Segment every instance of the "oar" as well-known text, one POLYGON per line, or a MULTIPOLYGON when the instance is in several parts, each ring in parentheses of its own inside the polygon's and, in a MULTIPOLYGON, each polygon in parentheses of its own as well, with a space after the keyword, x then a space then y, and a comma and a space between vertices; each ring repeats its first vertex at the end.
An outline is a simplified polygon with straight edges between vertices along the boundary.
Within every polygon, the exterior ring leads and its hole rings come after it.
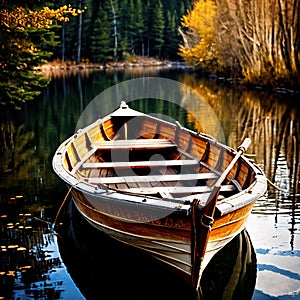
POLYGON ((235 156, 227 167, 220 176, 215 183, 204 208, 200 208, 201 211, 200 220, 197 217, 197 211, 199 211, 199 200, 193 204, 192 213, 194 232, 194 255, 193 262, 197 264, 194 268, 194 271, 198 273, 193 274, 193 280, 195 284, 197 280, 196 290, 198 290, 200 286, 200 282, 202 270, 200 271, 201 266, 206 250, 209 234, 214 221, 213 217, 222 182, 226 179, 227 176, 230 172, 234 165, 242 154, 245 153, 251 143, 251 139, 246 138, 243 142, 238 148, 235 156), (198 230, 195 229, 199 226, 198 221, 201 227, 198 237, 198 230))

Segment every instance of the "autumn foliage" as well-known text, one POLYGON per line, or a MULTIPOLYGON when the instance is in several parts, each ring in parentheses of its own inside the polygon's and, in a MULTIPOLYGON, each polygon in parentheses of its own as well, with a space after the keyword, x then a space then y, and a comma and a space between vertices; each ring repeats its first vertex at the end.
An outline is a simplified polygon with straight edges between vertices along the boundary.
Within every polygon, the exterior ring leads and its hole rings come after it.
POLYGON ((265 85, 283 85, 300 86, 300 2, 293 0, 254 0, 250 1, 244 0, 196 0, 194 4, 193 10, 182 18, 182 25, 185 30, 183 34, 185 43, 180 49, 182 55, 186 60, 195 62, 213 71, 207 62, 216 60, 218 64, 218 69, 232 76, 242 77, 246 83, 265 85))
POLYGON ((57 22, 65 22, 69 20, 69 16, 75 16, 82 12, 69 6, 63 6, 57 9, 52 9, 45 7, 38 10, 33 10, 23 7, 16 7, 12 8, 10 4, 0 10, 0 37, 1 41, 0 52, 0 103, 4 105, 11 105, 16 108, 20 108, 20 103, 31 100, 40 93, 40 89, 48 83, 48 80, 35 72, 35 68, 46 61, 51 54, 51 47, 57 44, 55 34, 51 29, 57 26, 57 22))
POLYGON ((13 10, 9 11, 5 9, 0 10, 1 18, 1 26, 7 27, 8 31, 12 28, 16 28, 20 30, 24 30, 31 27, 38 28, 50 28, 53 24, 53 19, 65 22, 69 21, 68 15, 78 16, 77 15, 82 12, 69 6, 65 5, 57 9, 50 9, 49 7, 45 7, 38 11, 27 10, 23 7, 17 7, 13 10))
POLYGON ((209 1, 198 0, 194 5, 193 10, 188 11, 187 15, 182 17, 182 27, 189 29, 184 36, 185 46, 181 45, 179 48, 182 56, 186 59, 189 64, 198 65, 212 69, 218 67, 219 63, 218 59, 219 57, 219 52, 216 40, 216 25, 215 20, 217 7, 214 1, 208 0, 209 1))

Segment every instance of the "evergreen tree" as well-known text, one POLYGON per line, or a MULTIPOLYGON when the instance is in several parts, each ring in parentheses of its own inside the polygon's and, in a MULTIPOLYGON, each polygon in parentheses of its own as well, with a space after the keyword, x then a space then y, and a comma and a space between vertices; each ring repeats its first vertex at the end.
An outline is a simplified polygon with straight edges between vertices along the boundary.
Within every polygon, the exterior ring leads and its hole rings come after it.
POLYGON ((177 28, 178 27, 176 23, 175 15, 168 11, 165 19, 166 21, 166 26, 164 32, 164 38, 163 51, 164 57, 165 57, 169 59, 174 59, 178 58, 178 53, 177 49, 180 42, 180 37, 177 28))
POLYGON ((133 0, 131 2, 134 7, 133 12, 134 12, 133 23, 133 42, 132 49, 134 54, 139 54, 143 56, 144 56, 145 53, 144 48, 145 50, 144 39, 145 31, 144 27, 143 8, 142 0, 137 0, 134 4, 133 0))
POLYGON ((102 16, 104 14, 103 10, 100 14, 99 10, 101 6, 101 1, 99 0, 88 0, 86 6, 87 4, 87 8, 85 14, 85 21, 86 25, 84 28, 83 36, 84 40, 85 49, 84 50, 84 54, 83 54, 85 57, 93 60, 94 55, 92 52, 93 43, 92 38, 96 37, 95 36, 95 31, 97 31, 99 24, 99 19, 97 23, 96 22, 100 15, 102 16))
POLYGON ((160 0, 152 0, 148 5, 146 15, 147 42, 147 56, 156 56, 161 57, 161 50, 164 40, 164 25, 163 8, 160 0))
MULTIPOLYGON (((87 7, 83 20, 81 50, 82 57, 95 61, 98 55, 103 61, 103 53, 107 53, 110 60, 112 55, 114 60, 123 60, 127 54, 145 56, 145 55, 171 59, 178 59, 178 45, 183 43, 182 38, 178 31, 181 24, 181 18, 191 6, 192 0, 81 0, 83 5, 87 7), (109 39, 109 41, 104 50, 96 50, 98 44, 104 47, 103 43, 109 39), (106 20, 99 19, 99 7, 103 8, 101 14, 106 20), (101 30, 98 28, 101 22, 101 30), (99 39, 97 43, 97 35, 99 35, 99 39)), ((64 49, 66 59, 72 60, 76 60, 78 45, 78 19, 75 19, 64 26, 64 35, 62 35, 62 43, 60 53, 64 49)), ((70 0, 72 5, 78 5, 78 0, 70 0)))
POLYGON ((109 34, 110 30, 110 23, 105 12, 102 8, 100 8, 98 14, 98 16, 95 22, 94 27, 93 34, 91 37, 91 46, 92 60, 95 62, 105 62, 113 59, 111 49, 109 45, 110 45, 110 38, 109 34))
MULTIPOLYGON (((64 52, 64 58, 65 60, 69 60, 76 61, 76 52, 77 46, 78 32, 77 27, 78 29, 78 22, 75 18, 71 18, 69 22, 65 23, 63 28, 64 32, 64 38, 63 42, 64 52)), ((75 0, 70 0, 71 5, 76 5, 77 1, 75 0)))
MULTIPOLYGON (((82 58, 97 62, 111 59, 119 60, 125 58, 124 54, 155 56, 161 58, 178 59, 178 45, 183 43, 181 35, 177 32, 181 24, 181 18, 191 6, 192 0, 67 0, 59 0, 58 4, 63 5, 67 2, 76 7, 80 5, 85 9, 80 25, 80 18, 72 18, 68 23, 64 23, 62 28, 56 31, 56 35, 60 36, 61 45, 51 47, 54 51, 54 57, 61 58, 65 60, 78 61, 82 58), (107 59, 102 56, 107 53, 107 59), (103 49, 96 49, 100 47, 103 49)), ((27 3, 35 2, 31 0, 27 3)))
POLYGON ((130 51, 131 47, 131 43, 130 42, 132 33, 130 32, 131 26, 131 13, 129 5, 128 0, 121 0, 119 3, 119 16, 118 20, 119 34, 119 42, 120 46, 119 49, 120 53, 120 57, 123 59, 125 57, 125 53, 130 51))
POLYGON ((53 26, 53 20, 66 21, 66 14, 71 13, 75 14, 75 11, 69 7, 62 7, 56 10, 52 10, 47 7, 39 10, 33 10, 34 6, 29 8, 19 7, 15 7, 10 3, 3 2, 0 11, 0 38, 1 42, 0 53, 0 103, 4 105, 11 105, 16 108, 20 108, 21 103, 33 99, 49 81, 35 72, 35 68, 45 62, 51 56, 50 48, 57 45, 55 33, 50 30, 53 26))

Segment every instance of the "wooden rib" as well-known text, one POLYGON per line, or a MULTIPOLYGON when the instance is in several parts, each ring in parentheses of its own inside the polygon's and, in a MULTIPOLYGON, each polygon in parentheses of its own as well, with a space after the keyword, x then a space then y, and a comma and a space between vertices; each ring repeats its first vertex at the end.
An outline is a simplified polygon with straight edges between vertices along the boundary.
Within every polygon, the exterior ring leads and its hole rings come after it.
POLYGON ((109 177, 91 178, 87 178, 88 182, 91 183, 112 184, 110 183, 122 183, 143 182, 155 182, 160 181, 158 182, 167 181, 174 181, 197 180, 202 180, 215 179, 219 177, 216 174, 212 173, 200 173, 198 174, 183 174, 161 175, 157 175, 139 176, 109 177))
POLYGON ((81 161, 78 162, 73 168, 71 172, 73 174, 75 174, 78 169, 80 168, 83 163, 95 153, 97 149, 95 148, 93 148, 85 154, 81 161))

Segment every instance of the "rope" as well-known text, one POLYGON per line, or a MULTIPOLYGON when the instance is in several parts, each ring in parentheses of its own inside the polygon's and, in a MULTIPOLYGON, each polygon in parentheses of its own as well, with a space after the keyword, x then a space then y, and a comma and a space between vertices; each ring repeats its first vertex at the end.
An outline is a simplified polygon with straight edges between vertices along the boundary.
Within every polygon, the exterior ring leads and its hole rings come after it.
POLYGON ((41 222, 45 223, 49 226, 48 227, 53 224, 50 222, 37 217, 33 217, 33 219, 34 219, 41 222))
MULTIPOLYGON (((267 180, 267 183, 274 188, 280 191, 287 193, 289 192, 289 190, 285 190, 281 188, 278 186, 265 176, 267 180)), ((255 165, 256 167, 263 172, 261 168, 256 164, 255 165)))
POLYGON ((267 178, 266 178, 269 185, 270 185, 276 189, 283 192, 289 192, 289 190, 286 190, 281 188, 275 184, 270 180, 267 178))
POLYGON ((48 225, 48 229, 54 233, 57 233, 54 230, 57 220, 62 209, 71 191, 73 187, 79 183, 80 182, 76 182, 74 185, 70 186, 66 195, 63 201, 58 210, 55 218, 53 223, 50 222, 37 217, 34 217, 35 220, 46 223, 48 225))
POLYGON ((55 226, 60 213, 70 193, 73 187, 79 183, 80 182, 77 182, 73 185, 69 187, 71 188, 69 188, 67 193, 63 201, 58 210, 55 218, 53 223, 52 224, 52 228, 53 230, 55 226))

